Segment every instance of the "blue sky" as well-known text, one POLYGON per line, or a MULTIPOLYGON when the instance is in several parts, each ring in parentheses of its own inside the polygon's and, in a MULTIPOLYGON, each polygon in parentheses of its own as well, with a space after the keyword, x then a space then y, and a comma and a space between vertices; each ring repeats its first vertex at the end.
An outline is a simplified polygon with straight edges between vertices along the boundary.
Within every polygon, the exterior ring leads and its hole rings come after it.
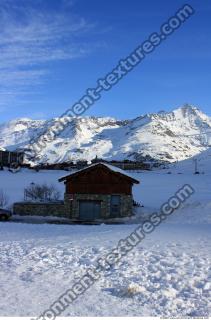
MULTIPOLYGON (((97 79, 103 77, 114 68, 119 59, 126 57, 137 46, 147 39, 150 34, 159 30, 161 24, 167 21, 185 3, 179 0, 174 1, 164 0, 57 0, 0 0, 0 122, 22 117, 30 117, 36 119, 58 116, 80 99, 88 87, 95 87, 97 79)), ((103 93, 102 98, 85 114, 99 116, 111 116, 122 119, 132 118, 148 112, 156 112, 162 110, 171 110, 186 103, 198 106, 205 112, 210 115, 211 97, 210 85, 211 81, 211 4, 209 0, 188 1, 197 12, 185 24, 165 41, 134 70, 109 92, 103 93)))

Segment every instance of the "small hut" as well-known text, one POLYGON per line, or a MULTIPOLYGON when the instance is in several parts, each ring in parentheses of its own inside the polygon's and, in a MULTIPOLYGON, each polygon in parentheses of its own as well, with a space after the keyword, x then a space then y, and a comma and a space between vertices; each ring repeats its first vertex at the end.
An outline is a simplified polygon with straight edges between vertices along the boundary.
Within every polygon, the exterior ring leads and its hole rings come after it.
POLYGON ((59 179, 59 182, 64 182, 66 187, 64 199, 66 214, 71 219, 83 221, 90 221, 131 216, 132 214, 133 201, 132 188, 134 184, 139 184, 139 181, 135 179, 124 171, 116 167, 103 163, 97 163, 59 179))

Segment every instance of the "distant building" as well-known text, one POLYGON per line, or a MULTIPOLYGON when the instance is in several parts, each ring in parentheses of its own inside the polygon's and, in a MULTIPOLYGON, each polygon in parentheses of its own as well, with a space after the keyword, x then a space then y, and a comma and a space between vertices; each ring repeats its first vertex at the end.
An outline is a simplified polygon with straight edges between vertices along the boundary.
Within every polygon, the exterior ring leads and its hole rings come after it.
POLYGON ((133 200, 132 191, 133 184, 137 184, 140 182, 133 178, 123 171, 122 170, 104 163, 97 163, 60 179, 58 180, 65 183, 65 203, 67 214, 71 219, 85 221, 91 221, 99 219, 116 218, 124 217, 132 215, 133 200))
POLYGON ((76 162, 76 167, 77 169, 81 169, 88 166, 88 161, 84 160, 81 160, 76 162))
POLYGON ((95 158, 91 160, 92 165, 93 164, 94 164, 102 162, 100 163, 105 163, 109 162, 101 158, 99 158, 96 156, 95 158))
POLYGON ((0 150, 0 166, 10 166, 12 164, 22 164, 24 159, 24 153, 20 152, 16 152, 4 151, 0 150))
POLYGON ((150 164, 143 161, 137 161, 125 160, 121 161, 113 160, 109 161, 101 158, 99 158, 96 156, 95 158, 91 160, 92 165, 93 164, 100 163, 110 164, 121 169, 126 170, 150 170, 151 167, 150 164))

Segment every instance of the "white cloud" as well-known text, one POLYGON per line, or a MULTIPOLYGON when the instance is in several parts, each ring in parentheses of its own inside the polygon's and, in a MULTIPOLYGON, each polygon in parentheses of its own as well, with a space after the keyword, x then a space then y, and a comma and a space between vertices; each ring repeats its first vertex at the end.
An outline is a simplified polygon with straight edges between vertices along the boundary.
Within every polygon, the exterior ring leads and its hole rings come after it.
POLYGON ((32 86, 39 85, 43 82, 50 71, 46 63, 76 58, 86 54, 86 48, 83 48, 83 44, 79 43, 80 35, 82 35, 92 28, 83 18, 77 17, 70 13, 70 10, 66 10, 66 6, 62 6, 58 12, 54 10, 40 10, 36 5, 40 4, 39 8, 41 8, 43 2, 36 0, 17 1, 7 0, 8 1, 1 0, 0 7, 0 101, 0 105, 6 105, 17 97, 30 90, 32 86))

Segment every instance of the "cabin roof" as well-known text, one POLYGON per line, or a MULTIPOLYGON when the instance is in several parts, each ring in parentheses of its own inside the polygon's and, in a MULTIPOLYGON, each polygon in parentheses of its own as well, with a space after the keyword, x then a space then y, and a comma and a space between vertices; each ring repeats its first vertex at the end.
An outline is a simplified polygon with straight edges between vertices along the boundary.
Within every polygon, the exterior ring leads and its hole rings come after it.
POLYGON ((85 168, 78 170, 77 171, 73 173, 63 177, 59 179, 59 182, 65 181, 77 176, 81 174, 80 173, 87 171, 89 171, 95 167, 105 167, 115 174, 119 175, 124 176, 124 178, 131 181, 133 183, 137 184, 141 183, 129 174, 127 173, 123 170, 117 167, 107 164, 108 163, 98 162, 100 163, 93 164, 85 168))

